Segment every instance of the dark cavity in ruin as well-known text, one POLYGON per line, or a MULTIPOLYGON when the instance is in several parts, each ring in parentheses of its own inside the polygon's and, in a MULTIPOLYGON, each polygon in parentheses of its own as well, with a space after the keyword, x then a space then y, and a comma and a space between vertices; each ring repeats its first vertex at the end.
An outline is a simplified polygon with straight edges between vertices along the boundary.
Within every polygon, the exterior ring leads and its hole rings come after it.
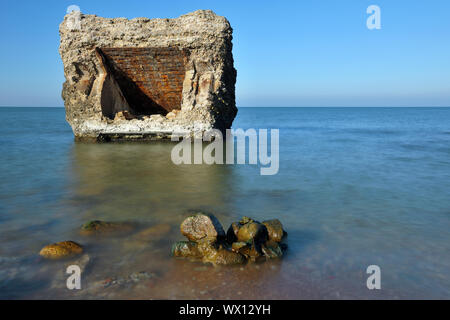
POLYGON ((101 102, 102 114, 112 120, 119 111, 126 111, 135 116, 158 114, 166 115, 170 111, 181 108, 183 84, 185 73, 185 65, 188 52, 177 48, 97 48, 96 50, 102 62, 106 76, 101 95, 101 102))

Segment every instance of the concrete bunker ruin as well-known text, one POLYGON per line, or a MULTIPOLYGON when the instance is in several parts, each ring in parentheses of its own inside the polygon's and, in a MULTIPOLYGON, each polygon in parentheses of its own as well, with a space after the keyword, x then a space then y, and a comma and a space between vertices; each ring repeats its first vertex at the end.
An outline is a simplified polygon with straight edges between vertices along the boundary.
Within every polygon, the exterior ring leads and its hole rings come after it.
POLYGON ((62 96, 65 103, 67 121, 71 124, 76 139, 100 141, 143 139, 169 139, 173 133, 195 136, 213 128, 223 130, 230 128, 237 111, 235 103, 235 90, 236 74, 232 53, 232 30, 227 20, 208 10, 200 10, 175 19, 121 18, 110 19, 78 13, 68 13, 60 26, 61 41, 59 50, 63 61, 66 80, 63 86, 62 96), (71 21, 76 18, 81 19, 75 30, 71 21))

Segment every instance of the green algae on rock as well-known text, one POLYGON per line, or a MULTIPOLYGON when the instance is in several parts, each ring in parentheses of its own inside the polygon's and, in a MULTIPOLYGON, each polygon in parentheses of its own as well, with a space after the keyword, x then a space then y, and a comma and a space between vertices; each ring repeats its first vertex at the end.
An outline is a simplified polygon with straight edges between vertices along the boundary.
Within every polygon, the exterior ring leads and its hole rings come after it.
POLYGON ((196 242, 188 241, 177 241, 172 247, 172 255, 176 257, 191 258, 195 258, 199 259, 203 257, 203 255, 200 251, 198 246, 196 242))
POLYGON ((131 232, 134 228, 133 224, 126 222, 108 222, 95 220, 85 223, 81 228, 80 233, 83 235, 93 235, 113 233, 116 234, 131 232))
POLYGON ((75 242, 71 241, 64 241, 48 245, 41 249, 39 254, 43 257, 49 259, 58 259, 71 257, 82 253, 83 251, 82 246, 75 242))

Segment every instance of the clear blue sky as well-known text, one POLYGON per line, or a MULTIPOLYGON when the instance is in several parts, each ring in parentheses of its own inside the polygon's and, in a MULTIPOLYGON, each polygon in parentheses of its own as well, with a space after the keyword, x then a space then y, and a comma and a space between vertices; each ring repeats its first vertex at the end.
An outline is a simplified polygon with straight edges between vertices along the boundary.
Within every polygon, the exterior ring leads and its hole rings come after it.
POLYGON ((59 38, 58 27, 69 5, 76 4, 85 13, 108 17, 175 17, 199 9, 210 9, 228 18, 234 30, 234 49, 235 65, 238 71, 237 92, 237 106, 450 106, 450 0, 415 1, 411 0, 350 0, 240 1, 153 0, 63 1, 10 1, 3 1, 0 16, 1 37, 0 64, 0 106, 62 106, 61 89, 64 80, 62 64, 58 52, 59 38), (371 30, 366 29, 366 8, 371 4, 380 5, 382 30, 371 30))

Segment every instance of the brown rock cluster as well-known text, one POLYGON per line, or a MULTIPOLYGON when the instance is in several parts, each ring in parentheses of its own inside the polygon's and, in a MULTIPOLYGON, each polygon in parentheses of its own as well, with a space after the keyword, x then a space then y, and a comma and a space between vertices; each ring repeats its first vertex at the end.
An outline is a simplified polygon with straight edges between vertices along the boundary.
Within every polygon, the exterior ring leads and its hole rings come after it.
POLYGON ((215 265, 227 265, 240 264, 250 261, 254 262, 263 259, 280 258, 288 246, 282 242, 287 235, 280 221, 276 219, 265 221, 261 223, 248 217, 244 217, 238 222, 233 222, 228 229, 226 234, 217 218, 212 215, 202 213, 198 213, 185 219, 180 226, 181 232, 189 241, 180 241, 174 244, 172 248, 172 255, 176 257, 189 258, 211 263, 215 265))

